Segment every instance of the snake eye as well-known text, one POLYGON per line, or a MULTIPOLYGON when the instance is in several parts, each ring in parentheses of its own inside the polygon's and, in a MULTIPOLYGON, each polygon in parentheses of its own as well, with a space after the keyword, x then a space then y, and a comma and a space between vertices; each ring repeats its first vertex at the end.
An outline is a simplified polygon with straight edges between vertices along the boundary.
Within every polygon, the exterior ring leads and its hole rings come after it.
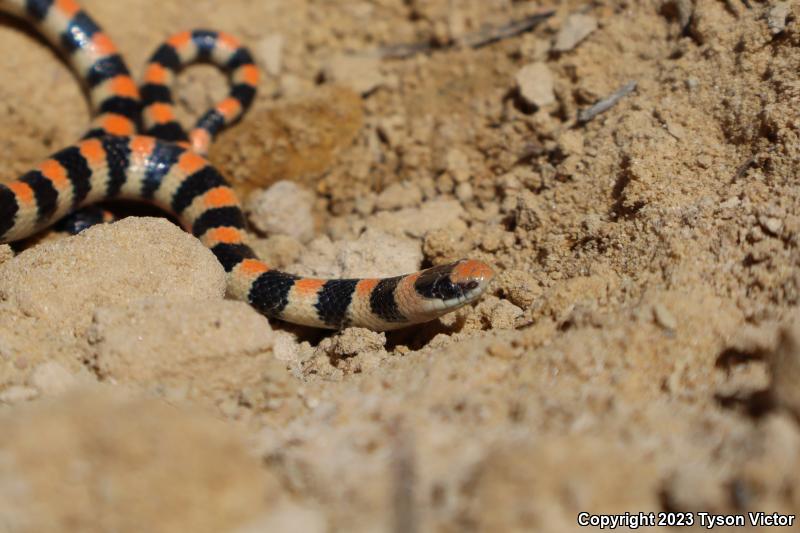
POLYGON ((476 280, 472 280, 462 285, 463 289, 467 291, 469 291, 473 290, 479 286, 479 284, 476 280))

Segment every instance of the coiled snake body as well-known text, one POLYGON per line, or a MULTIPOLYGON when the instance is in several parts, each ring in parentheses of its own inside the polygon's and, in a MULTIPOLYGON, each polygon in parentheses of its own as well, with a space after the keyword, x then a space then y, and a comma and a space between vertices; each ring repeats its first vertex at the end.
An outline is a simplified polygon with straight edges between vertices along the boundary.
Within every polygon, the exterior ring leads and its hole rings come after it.
POLYGON ((222 32, 199 30, 176 33, 155 51, 147 66, 142 86, 138 88, 112 41, 74 0, 0 0, 0 9, 27 19, 57 48, 61 50, 87 86, 95 118, 83 140, 56 153, 17 180, 0 186, 0 243, 11 242, 31 235, 85 206, 107 199, 146 200, 175 215, 182 225, 211 250, 228 274, 228 296, 245 301, 267 316, 298 324, 333 329, 354 325, 383 331, 431 320, 477 299, 484 291, 494 272, 482 261, 464 260, 402 276, 379 279, 321 279, 305 278, 269 268, 245 243, 245 218, 235 194, 218 171, 204 157, 216 133, 241 117, 253 101, 260 74, 250 54, 234 37, 222 32), (188 135, 175 118, 170 87, 179 69, 198 61, 212 62, 228 74, 231 84, 229 96, 203 115, 188 135), (141 121, 144 135, 136 134, 141 121))

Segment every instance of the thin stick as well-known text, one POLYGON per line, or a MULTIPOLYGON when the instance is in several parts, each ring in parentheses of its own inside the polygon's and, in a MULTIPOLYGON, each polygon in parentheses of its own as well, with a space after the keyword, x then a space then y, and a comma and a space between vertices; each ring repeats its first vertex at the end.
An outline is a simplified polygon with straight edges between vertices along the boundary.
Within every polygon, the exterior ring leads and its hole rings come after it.
POLYGON ((591 120, 600 114, 608 110, 618 103, 622 98, 630 93, 637 87, 637 81, 633 81, 626 84, 606 98, 599 101, 590 107, 586 109, 579 111, 577 119, 579 123, 585 123, 591 120))
POLYGON ((459 46, 467 46, 473 48, 477 48, 530 31, 540 23, 553 15, 555 11, 547 11, 532 15, 518 21, 512 21, 500 26, 485 28, 466 35, 451 43, 443 44, 438 44, 431 42, 425 42, 391 45, 377 49, 377 55, 382 58, 403 59, 421 53, 425 53, 437 50, 444 50, 459 46))
POLYGON ((474 48, 478 48, 500 40, 512 37, 526 32, 531 30, 540 23, 554 14, 554 10, 535 14, 518 21, 513 21, 498 27, 492 28, 486 28, 473 33, 467 34, 457 41, 459 45, 465 45, 474 48))

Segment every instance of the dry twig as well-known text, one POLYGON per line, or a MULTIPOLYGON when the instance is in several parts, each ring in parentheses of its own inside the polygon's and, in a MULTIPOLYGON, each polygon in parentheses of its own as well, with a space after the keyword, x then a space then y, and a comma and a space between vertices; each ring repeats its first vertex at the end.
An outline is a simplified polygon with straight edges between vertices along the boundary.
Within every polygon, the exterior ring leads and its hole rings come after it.
POLYGON ((615 105, 625 96, 630 93, 636 88, 637 84, 635 81, 631 81, 623 86, 608 97, 599 101, 590 107, 586 109, 579 111, 577 119, 579 124, 585 123, 591 120, 600 114, 606 111, 615 105))
POLYGON ((530 31, 540 23, 553 15, 555 11, 547 11, 532 15, 518 21, 512 21, 500 26, 485 28, 468 34, 453 42, 444 45, 431 42, 425 42, 391 45, 378 49, 377 55, 382 58, 393 58, 397 59, 406 58, 419 53, 425 53, 437 50, 443 50, 459 46, 467 46, 473 48, 477 48, 530 31))

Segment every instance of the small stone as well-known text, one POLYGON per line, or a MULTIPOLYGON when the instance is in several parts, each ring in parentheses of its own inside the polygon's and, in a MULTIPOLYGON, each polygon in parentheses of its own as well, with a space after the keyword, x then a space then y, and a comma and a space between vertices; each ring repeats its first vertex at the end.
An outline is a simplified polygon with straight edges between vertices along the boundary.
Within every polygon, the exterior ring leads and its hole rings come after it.
POLYGON ((501 299, 492 295, 485 295, 478 303, 467 317, 464 326, 464 331, 475 331, 483 329, 487 326, 494 330, 513 330, 519 325, 518 320, 524 315, 524 311, 507 300, 501 299))
POLYGON ((484 231, 480 243, 482 249, 488 252, 494 252, 501 248, 503 244, 503 239, 505 232, 500 226, 491 226, 484 231))
POLYGON ((325 79, 348 86, 360 94, 365 95, 384 84, 386 80, 380 70, 380 60, 376 57, 370 57, 346 55, 340 55, 331 59, 324 70, 325 79))
POLYGON ((39 364, 34 370, 29 381, 30 385, 39 391, 49 394, 59 394, 75 386, 78 382, 75 376, 60 364, 54 361, 39 364))
POLYGON ((734 196, 721 203, 719 207, 723 209, 732 209, 738 207, 741 203, 740 198, 734 196))
POLYGON ((400 146, 407 137, 406 128, 406 118, 402 115, 398 114, 379 119, 377 125, 377 131, 390 147, 400 146))
POLYGON ((693 77, 691 77, 686 79, 685 84, 686 82, 686 86, 689 90, 693 90, 696 89, 699 85, 699 80, 693 77))
POLYGON ((670 121, 665 121, 665 126, 669 134, 678 140, 683 139, 686 135, 684 128, 680 124, 670 121))
POLYGON ((555 39, 553 50, 557 52, 565 52, 572 49, 590 34, 597 29, 597 22, 595 18, 591 16, 582 14, 572 14, 567 18, 555 39))
POLYGON ((489 354, 494 357, 501 359, 512 359, 518 356, 517 355, 512 347, 508 343, 504 342, 497 341, 488 346, 488 350, 489 354))
POLYGON ((542 217, 536 196, 531 191, 524 191, 517 197, 516 208, 514 212, 516 226, 526 230, 533 230, 537 228, 541 225, 542 217))
POLYGON ((692 13, 693 15, 694 7, 693 0, 677 0, 673 3, 675 3, 678 14, 679 23, 682 29, 685 29, 691 21, 692 13))
POLYGON ((7 244, 2 244, 0 247, 0 264, 14 257, 14 253, 12 248, 7 244))
POLYGON ((462 151, 456 148, 451 148, 446 155, 446 168, 449 173, 456 182, 464 182, 468 180, 471 174, 469 161, 467 155, 462 151))
POLYGON ((282 55, 285 39, 283 35, 279 34, 272 34, 260 40, 257 46, 262 65, 268 74, 274 76, 278 76, 282 69, 282 55))
POLYGON ((474 246, 472 241, 473 235, 465 226, 458 228, 443 228, 429 232, 425 237, 423 248, 426 257, 436 263, 450 262, 458 259, 470 253, 474 246))
POLYGON ((255 251, 257 256, 270 265, 277 268, 283 268, 296 262, 306 247, 293 237, 286 235, 272 235, 263 239, 250 239, 250 245, 255 251))
POLYGON ((772 379, 771 390, 779 405, 788 409, 796 415, 800 415, 800 390, 797 386, 797 381, 800 376, 800 322, 800 315, 795 314, 780 331, 778 348, 769 354, 768 358, 772 379))
POLYGON ((458 225, 465 209, 455 200, 427 200, 417 208, 408 208, 397 211, 381 211, 370 217, 367 221, 368 226, 393 234, 403 234, 414 237, 421 237, 434 230, 451 226, 458 225))
POLYGON ((295 338, 289 333, 282 331, 276 331, 275 334, 273 344, 273 354, 276 359, 280 361, 298 361, 300 358, 300 351, 299 346, 295 338))
MULTIPOLYGON (((418 241, 396 233, 391 233, 376 227, 368 227, 357 239, 332 242, 325 236, 311 241, 292 271, 300 275, 328 278, 343 277, 347 278, 360 277, 383 277, 397 275, 417 270, 423 258, 421 249, 418 241)), ((407 210, 402 210, 392 213, 401 213, 407 210)))
POLYGON ((299 98, 312 92, 316 87, 312 80, 309 80, 305 78, 287 73, 279 77, 279 91, 282 96, 293 98, 299 98))
POLYGON ((457 199, 463 203, 469 202, 473 197, 473 189, 470 183, 464 182, 457 185, 455 189, 455 195, 457 199))
POLYGON ((791 12, 791 6, 789 1, 777 2, 770 10, 767 16, 767 23, 771 33, 776 35, 784 31, 786 27, 786 21, 791 12))
POLYGON ((261 232, 271 235, 288 235, 302 242, 306 242, 312 238, 314 233, 312 211, 314 198, 312 193, 291 181, 282 180, 275 183, 269 189, 252 194, 247 204, 247 208, 250 222, 261 232))
POLYGON ((712 164, 712 158, 705 154, 703 154, 698 156, 696 160, 698 165, 699 166, 704 169, 709 169, 712 164))
POLYGON ((502 271, 498 277, 497 283, 505 297, 513 304, 523 309, 529 308, 542 294, 543 290, 535 279, 530 273, 520 270, 511 269, 502 271))
POLYGON ((656 322, 660 327, 670 331, 675 331, 677 327, 677 321, 670 311, 661 303, 656 303, 653 307, 653 315, 656 322))
POLYGON ((322 340, 315 350, 318 355, 325 355, 333 359, 338 359, 361 355, 368 353, 375 353, 386 354, 385 346, 386 344, 386 334, 382 332, 376 332, 362 328, 348 328, 322 340))
POLYGON ((760 226, 768 233, 773 236, 777 236, 780 234, 783 224, 781 220, 775 217, 763 216, 762 214, 758 219, 760 226))
POLYGON ((415 183, 405 182, 397 182, 390 185, 378 195, 375 206, 379 210, 395 210, 405 208, 418 206, 422 201, 422 193, 419 187, 415 183))
POLYGON ((539 107, 547 106, 555 102, 554 86, 552 74, 545 63, 538 62, 527 65, 520 70, 516 76, 516 81, 520 95, 527 103, 539 107))
POLYGON ((39 395, 39 391, 32 387, 13 385, 4 389, 0 394, 0 403, 13 404, 24 401, 28 401, 35 398, 39 395))

